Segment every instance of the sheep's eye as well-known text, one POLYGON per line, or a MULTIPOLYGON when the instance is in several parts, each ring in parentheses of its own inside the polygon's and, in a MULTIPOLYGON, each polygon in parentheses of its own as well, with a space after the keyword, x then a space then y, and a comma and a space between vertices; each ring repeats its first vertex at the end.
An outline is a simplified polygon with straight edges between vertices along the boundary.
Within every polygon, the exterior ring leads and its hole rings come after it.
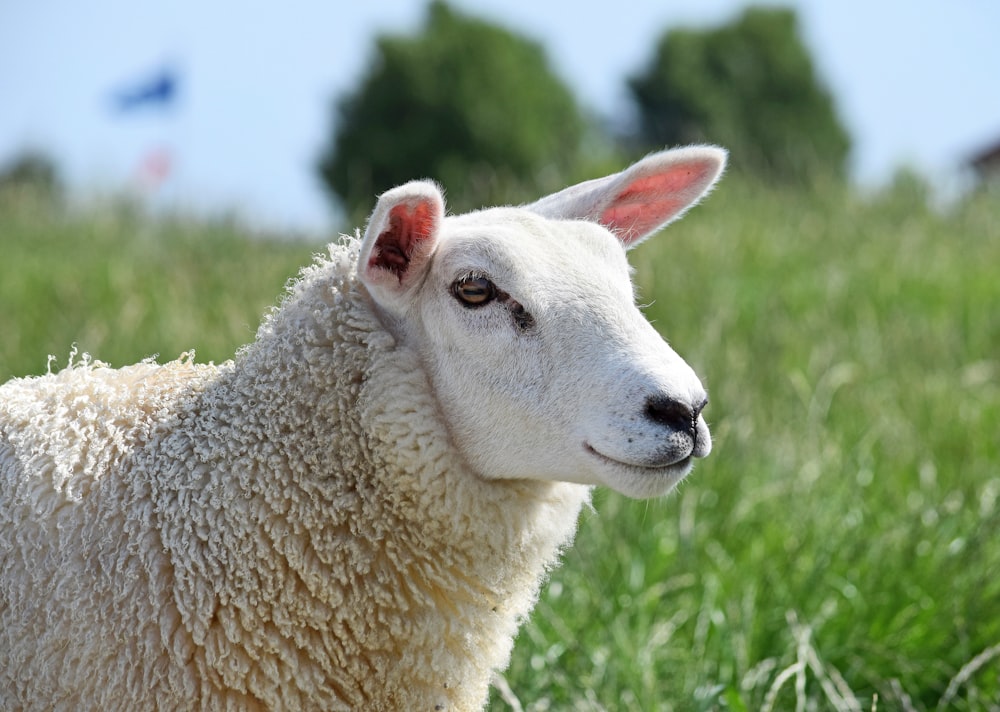
POLYGON ((452 287, 453 295, 467 307, 478 307, 486 305, 495 298, 497 293, 495 285, 487 277, 473 276, 458 280, 452 287))

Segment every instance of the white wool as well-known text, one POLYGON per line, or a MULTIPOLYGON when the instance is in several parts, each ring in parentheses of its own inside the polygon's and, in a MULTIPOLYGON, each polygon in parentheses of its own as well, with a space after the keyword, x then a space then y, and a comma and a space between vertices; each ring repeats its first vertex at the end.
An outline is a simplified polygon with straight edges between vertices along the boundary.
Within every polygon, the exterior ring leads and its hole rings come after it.
MULTIPOLYGON (((542 581, 572 538, 580 510, 593 480, 641 497, 666 492, 711 446, 700 412, 705 396, 694 374, 641 318, 633 304, 622 248, 607 229, 583 222, 551 223, 567 214, 559 195, 546 199, 543 218, 509 209, 447 220, 437 187, 419 182, 391 191, 381 198, 364 239, 346 239, 305 271, 235 359, 218 366, 196 364, 190 356, 162 365, 146 362, 116 370, 85 358, 59 372, 0 385, 0 699, 0 709, 475 710, 485 703, 492 672, 506 667, 518 626, 530 612, 542 581), (521 301, 504 291, 484 309, 463 306, 442 275, 460 257, 507 279, 521 301), (597 256, 565 269, 558 252, 518 260, 514 249, 553 232, 597 256), (533 384, 539 403, 511 394, 534 359, 555 354, 574 375, 568 382, 552 364, 538 371, 554 382, 533 384), (585 368, 595 369, 587 399, 608 384, 606 415, 583 414, 569 392, 585 368), (567 279, 572 309, 521 291, 545 288, 539 264, 567 279), (518 402, 532 418, 554 408, 540 443, 519 432, 518 402), (508 364, 498 360, 487 329, 516 330, 508 364), (483 338, 442 343, 449 312, 483 338), (501 446, 521 438, 528 463, 508 473, 501 446), (582 354, 570 354, 566 338, 592 333, 582 354), (530 329, 520 306, 537 307, 530 329), (582 272, 589 264, 602 273, 592 281, 582 272), (468 236, 479 235, 479 251, 467 249, 468 236), (507 227, 490 237, 493 222, 507 227)), ((597 212, 576 217, 655 228, 683 211, 716 180, 725 154, 708 148, 654 155, 608 182, 573 191, 569 202, 597 212), (661 200, 662 183, 676 190, 684 199, 661 200), (650 184, 658 193, 647 201, 641 190, 650 184)), ((622 244, 637 240, 629 226, 622 244)))

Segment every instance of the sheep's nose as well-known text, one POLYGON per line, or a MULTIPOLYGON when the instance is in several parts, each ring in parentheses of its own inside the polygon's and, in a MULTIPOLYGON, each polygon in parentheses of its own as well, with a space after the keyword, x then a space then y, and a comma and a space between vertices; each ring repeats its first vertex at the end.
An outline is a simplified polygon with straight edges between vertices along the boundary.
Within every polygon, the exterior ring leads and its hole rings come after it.
POLYGON ((647 399, 644 414, 649 420, 679 432, 684 432, 695 438, 698 417, 708 402, 707 396, 698 404, 693 406, 664 395, 651 396, 647 399))

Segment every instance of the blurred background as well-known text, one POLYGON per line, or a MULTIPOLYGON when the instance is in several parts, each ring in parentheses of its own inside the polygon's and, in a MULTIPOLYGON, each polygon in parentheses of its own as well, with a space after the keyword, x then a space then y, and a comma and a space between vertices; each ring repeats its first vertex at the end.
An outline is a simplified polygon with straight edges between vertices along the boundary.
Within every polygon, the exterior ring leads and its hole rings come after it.
POLYGON ((673 143, 710 140, 733 149, 733 167, 799 181, 806 162, 816 161, 863 187, 885 185, 901 167, 912 168, 947 196, 967 187, 970 160, 1000 143, 1000 47, 993 28, 1000 25, 1000 6, 990 0, 887 0, 883 2, 803 0, 752 10, 742 0, 638 1, 609 6, 523 0, 453 0, 450 4, 395 0, 360 3, 179 2, 155 5, 103 0, 84 4, 47 0, 0 5, 0 169, 7 174, 46 173, 74 199, 125 192, 157 206, 201 214, 235 213, 264 228, 311 233, 349 229, 389 184, 425 174, 442 181, 460 207, 528 194, 606 161, 673 143))
POLYGON ((614 172, 648 151, 689 142, 717 143, 731 150, 730 170, 714 193, 681 221, 629 253, 644 313, 708 385, 714 451, 669 498, 636 502, 599 489, 561 568, 554 571, 490 701, 492 710, 994 711, 1000 709, 1000 46, 1000 4, 993 0, 810 0, 762 5, 726 0, 597 3, 497 0, 241 3, 236 2, 0 1, 0 380, 54 371, 85 352, 114 366, 196 350, 199 361, 229 360, 315 251, 363 223, 379 191, 418 176, 442 182, 452 211, 528 200, 571 183, 614 172))

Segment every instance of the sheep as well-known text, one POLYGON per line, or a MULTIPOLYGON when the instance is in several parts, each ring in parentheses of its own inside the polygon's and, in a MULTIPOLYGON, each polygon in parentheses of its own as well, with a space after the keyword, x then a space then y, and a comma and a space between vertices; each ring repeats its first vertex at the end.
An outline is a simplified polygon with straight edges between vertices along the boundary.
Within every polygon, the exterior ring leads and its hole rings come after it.
POLYGON ((595 484, 641 499, 667 493, 712 447, 704 417, 705 391, 691 368, 664 342, 636 307, 625 250, 681 215, 713 186, 725 165, 723 149, 697 146, 654 153, 618 174, 580 184, 531 204, 446 216, 442 191, 433 181, 413 181, 380 195, 365 230, 334 244, 295 280, 249 344, 222 365, 198 364, 189 353, 161 366, 150 360, 115 370, 84 355, 59 372, 9 381, 0 391, 0 709, 182 709, 475 710, 484 706, 492 674, 508 664, 515 634, 533 606, 542 582, 574 535, 578 516, 595 484))

